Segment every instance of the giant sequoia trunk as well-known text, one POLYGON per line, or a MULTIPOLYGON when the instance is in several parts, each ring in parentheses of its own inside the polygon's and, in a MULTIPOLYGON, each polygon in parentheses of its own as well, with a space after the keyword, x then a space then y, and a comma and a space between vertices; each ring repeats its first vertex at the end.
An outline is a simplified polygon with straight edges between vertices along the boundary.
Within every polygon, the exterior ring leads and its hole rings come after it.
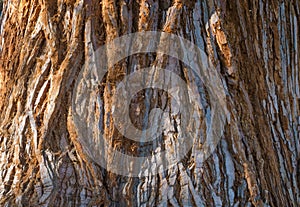
MULTIPOLYGON (((300 2, 296 0, 252 0, 172 0, 4 0, 1 22, 0 51, 0 206, 190 206, 300 206, 300 99, 299 48, 300 2), (85 132, 74 121, 72 108, 76 84, 85 64, 90 61, 97 48, 123 35, 143 31, 161 31, 178 35, 193 42, 207 54, 222 81, 226 95, 226 106, 230 115, 226 122, 224 133, 213 154, 205 160, 198 157, 202 147, 198 143, 207 132, 205 124, 201 124, 199 133, 195 138, 193 147, 181 161, 171 168, 157 174, 148 174, 138 177, 119 175, 100 165, 85 151, 78 137, 85 132)), ((107 143, 112 148, 136 156, 146 152, 156 152, 156 148, 168 141, 169 147, 177 144, 176 131, 173 137, 162 136, 151 144, 140 143, 127 139, 115 127, 110 114, 115 109, 113 98, 118 84, 130 73, 155 64, 171 69, 176 65, 178 75, 188 83, 192 82, 193 74, 188 74, 185 64, 166 55, 148 53, 132 55, 120 61, 109 69, 98 88, 97 95, 101 103, 101 109, 88 108, 88 112, 97 114, 99 121, 98 127, 106 135, 107 143)), ((171 99, 164 91, 147 89, 136 94, 130 106, 133 111, 139 106, 141 116, 130 116, 137 127, 147 127, 141 120, 149 114, 143 98, 147 95, 152 108, 163 107, 160 96, 171 99)), ((204 110, 209 111, 214 102, 205 99, 205 85, 198 83, 198 89, 204 110)), ((172 122, 173 128, 182 128, 180 120, 172 122)), ((108 160, 114 160, 109 152, 103 152, 108 160)), ((210 116, 204 113, 199 120, 210 116)))

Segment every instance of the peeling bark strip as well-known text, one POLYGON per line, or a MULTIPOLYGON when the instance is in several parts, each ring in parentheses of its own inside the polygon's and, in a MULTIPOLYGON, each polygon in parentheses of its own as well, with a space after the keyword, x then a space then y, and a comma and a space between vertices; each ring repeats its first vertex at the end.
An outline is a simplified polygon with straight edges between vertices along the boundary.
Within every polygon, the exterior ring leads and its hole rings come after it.
MULTIPOLYGON (((0 52, 0 206, 207 206, 300 206, 300 175, 299 171, 300 149, 300 99, 299 48, 300 2, 296 0, 273 1, 219 0, 199 0, 195 1, 181 0, 119 0, 86 0, 50 1, 34 0, 5 0, 1 19, 0 52), (200 134, 190 154, 172 169, 158 175, 141 178, 122 177, 111 173, 100 167, 85 155, 77 138, 77 129, 74 125, 71 110, 72 92, 81 67, 93 58, 93 52, 100 46, 124 34, 148 30, 163 31, 176 34, 190 40, 206 51, 220 74, 228 94, 227 106, 230 111, 232 121, 227 124, 224 135, 215 152, 208 160, 204 161, 198 156, 206 133, 205 122, 199 130, 200 134)), ((101 121, 100 126, 110 138, 109 144, 116 149, 137 156, 143 153, 155 151, 155 145, 144 145, 127 140, 115 129, 110 113, 113 107, 112 97, 119 82, 127 75, 134 71, 154 64, 173 70, 189 83, 197 83, 204 110, 209 111, 212 103, 207 97, 205 86, 191 74, 186 66, 177 60, 157 54, 137 54, 123 60, 109 70, 99 89, 99 97, 104 106, 97 112, 101 121)), ((153 108, 162 106, 158 96, 169 98, 163 91, 153 92, 146 91, 136 95, 132 110, 136 110, 136 105, 141 105, 141 115, 132 121, 143 127, 142 117, 148 113, 144 96, 148 94, 153 108)), ((156 146, 163 145, 165 137, 156 141, 156 146)), ((169 138, 171 147, 177 142, 169 138)))

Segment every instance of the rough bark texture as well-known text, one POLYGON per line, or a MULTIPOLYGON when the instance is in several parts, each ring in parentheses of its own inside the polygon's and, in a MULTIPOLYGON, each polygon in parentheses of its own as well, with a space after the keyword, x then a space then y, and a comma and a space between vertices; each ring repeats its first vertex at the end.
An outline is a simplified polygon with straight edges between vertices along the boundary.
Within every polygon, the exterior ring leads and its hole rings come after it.
MULTIPOLYGON (((0 53, 0 206, 224 206, 300 206, 300 131, 299 48, 300 2, 296 0, 275 1, 271 0, 201 0, 195 1, 185 0, 45 0, 4 0, 4 4, 1 24, 0 53), (82 66, 89 59, 90 51, 123 34, 147 30, 162 31, 176 34, 192 41, 205 51, 214 63, 222 78, 227 92, 227 102, 232 121, 226 125, 225 134, 222 138, 215 152, 204 162, 197 161, 197 147, 193 148, 189 156, 172 169, 159 175, 142 178, 132 178, 119 176, 106 171, 88 158, 82 150, 77 138, 77 130, 72 121, 71 102, 74 84, 82 66)), ((111 97, 117 84, 127 74, 136 69, 148 66, 154 61, 162 61, 168 58, 152 54, 146 55, 135 55, 119 63, 109 71, 99 94, 103 101, 104 132, 111 137, 110 144, 119 149, 138 155, 136 148, 141 147, 148 151, 152 146, 135 146, 115 131, 109 113, 112 109, 111 97)), ((165 66, 172 63, 164 62, 165 66)), ((211 105, 207 102, 207 109, 211 105)))

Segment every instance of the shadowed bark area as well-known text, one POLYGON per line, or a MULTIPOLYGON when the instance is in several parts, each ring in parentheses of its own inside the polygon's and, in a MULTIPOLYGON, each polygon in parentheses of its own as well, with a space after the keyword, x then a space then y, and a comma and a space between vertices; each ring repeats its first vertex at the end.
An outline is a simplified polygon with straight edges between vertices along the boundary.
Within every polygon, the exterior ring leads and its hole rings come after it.
MULTIPOLYGON (((271 0, 126 0, 4 0, 1 22, 0 49, 0 206, 7 206, 281 206, 300 206, 300 99, 299 48, 300 2, 296 0, 275 1, 271 0), (201 150, 201 141, 207 128, 203 125, 193 147, 186 157, 174 167, 162 173, 141 178, 124 177, 109 172, 90 159, 82 149, 72 115, 72 101, 74 85, 84 64, 90 60, 96 49, 117 37, 139 31, 161 31, 178 35, 191 41, 204 50, 213 63, 223 82, 227 97, 227 107, 230 113, 230 119, 226 125, 224 133, 215 151, 207 160, 203 161, 197 156, 201 150)), ((94 110, 102 117, 100 126, 113 148, 137 156, 143 153, 155 151, 155 146, 162 146, 165 139, 171 146, 176 144, 176 134, 159 138, 153 145, 140 144, 124 138, 114 126, 111 114, 114 107, 113 96, 117 86, 125 76, 137 70, 154 65, 167 68, 179 75, 188 83, 195 81, 184 64, 167 56, 149 53, 132 55, 109 69, 99 88, 99 98, 103 103, 102 109, 94 110)), ((143 97, 150 94, 150 108, 163 107, 162 97, 169 97, 164 91, 148 91, 139 92, 132 102, 132 111, 139 106, 143 115, 149 113, 143 97)), ((137 116, 132 112, 133 123, 143 129, 142 116, 137 116)), ((210 110, 212 104, 202 93, 204 110, 210 110)), ((205 86, 198 84, 198 91, 205 91, 205 86)), ((107 152, 108 159, 113 161, 113 157, 107 152)), ((180 128, 180 123, 173 127, 180 128)))

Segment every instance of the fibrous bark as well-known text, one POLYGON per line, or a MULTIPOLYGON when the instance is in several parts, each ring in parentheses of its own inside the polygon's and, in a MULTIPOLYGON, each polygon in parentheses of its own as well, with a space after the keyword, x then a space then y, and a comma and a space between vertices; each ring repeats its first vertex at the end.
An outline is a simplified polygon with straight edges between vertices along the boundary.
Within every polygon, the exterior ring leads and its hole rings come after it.
MULTIPOLYGON (((300 2, 296 0, 270 1, 254 0, 201 0, 196 1, 180 0, 85 0, 5 0, 1 19, 0 58, 0 206, 197 206, 300 206, 300 131, 299 48, 300 2), (193 42, 206 52, 222 79, 227 96, 227 105, 230 115, 224 133, 214 153, 204 162, 197 157, 201 146, 195 145, 186 158, 164 173, 138 178, 126 177, 114 174, 101 167, 84 152, 78 137, 78 129, 74 123, 72 115, 72 105, 73 89, 84 64, 88 62, 96 49, 117 37, 139 31, 162 31, 178 35, 193 42)), ((179 66, 177 73, 190 82, 184 64, 169 57, 152 53, 134 55, 110 68, 99 88, 99 97, 103 102, 103 107, 99 113, 103 118, 100 126, 109 139, 109 144, 116 149, 138 156, 141 151, 155 151, 153 145, 139 145, 124 138, 114 127, 110 113, 114 107, 112 98, 119 82, 127 75, 136 70, 156 64, 172 69, 174 65, 179 66)), ((158 95, 168 97, 163 91, 142 91, 133 101, 133 111, 138 105, 142 108, 141 113, 145 114, 144 94, 149 93, 153 108, 162 107, 158 95)), ((203 105, 208 111, 212 104, 205 97, 205 86, 199 84, 198 89, 203 92, 203 105)), ((141 116, 133 116, 136 125, 142 127, 141 116)), ((202 139, 200 134, 195 143, 202 139)))

